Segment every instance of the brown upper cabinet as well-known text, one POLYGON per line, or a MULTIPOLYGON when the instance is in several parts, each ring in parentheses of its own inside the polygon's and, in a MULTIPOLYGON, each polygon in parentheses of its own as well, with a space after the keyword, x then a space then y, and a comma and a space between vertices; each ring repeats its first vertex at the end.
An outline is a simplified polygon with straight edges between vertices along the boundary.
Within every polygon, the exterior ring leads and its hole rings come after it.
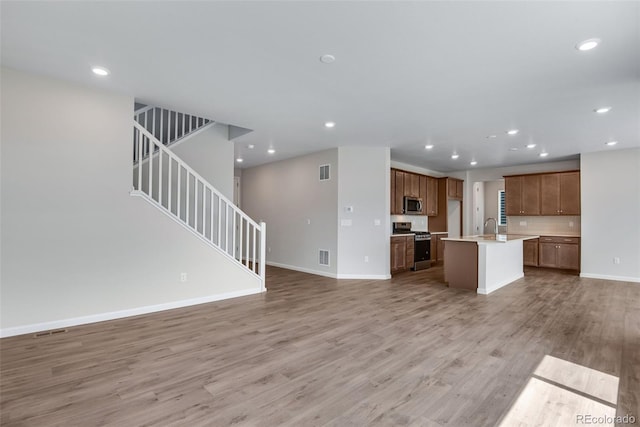
POLYGON ((392 169, 391 172, 391 214, 402 215, 404 208, 403 204, 404 188, 404 172, 392 169))
POLYGON ((541 215, 580 215, 580 173, 576 171, 566 172, 541 175, 541 215))
POLYGON ((546 173, 512 176, 505 176, 506 210, 506 216, 563 215, 580 215, 580 171, 569 171, 567 172, 546 173))
POLYGON ((392 215, 400 215, 404 214, 404 196, 421 198, 423 202, 423 207, 422 214, 430 216, 434 216, 438 215, 438 179, 427 176, 395 169, 391 169, 390 178, 390 203, 392 215))
POLYGON ((520 176, 511 176, 505 177, 505 205, 506 215, 510 216, 527 215, 527 216, 540 215, 541 211, 540 204, 540 192, 541 184, 540 175, 524 175, 520 176))
POLYGON ((455 178, 447 178, 447 192, 448 198, 462 200, 463 198, 463 181, 455 178))
POLYGON ((423 209, 425 214, 429 216, 438 216, 438 180, 435 178, 427 176, 420 176, 420 182, 421 198, 423 199, 424 207, 423 209))
POLYGON ((412 173, 404 172, 405 185, 404 186, 404 196, 411 197, 420 198, 420 176, 412 173))

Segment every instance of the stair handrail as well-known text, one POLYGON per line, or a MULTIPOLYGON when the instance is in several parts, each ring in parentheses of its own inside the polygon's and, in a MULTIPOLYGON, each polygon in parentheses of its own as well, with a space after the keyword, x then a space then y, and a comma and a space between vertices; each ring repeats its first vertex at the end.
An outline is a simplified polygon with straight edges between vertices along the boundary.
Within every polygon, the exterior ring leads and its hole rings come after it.
MULTIPOLYGON (((143 135, 149 139, 150 143, 158 147, 158 152, 150 144, 148 158, 152 159, 163 154, 174 160, 178 165, 202 183, 203 187, 210 191, 213 197, 214 194, 229 207, 234 213, 239 215, 243 219, 250 225, 254 227, 254 239, 256 229, 260 234, 260 246, 259 253, 260 259, 258 264, 259 274, 234 257, 230 257, 253 273, 258 275, 262 281, 262 289, 265 290, 265 267, 266 257, 265 253, 266 245, 266 224, 263 222, 258 223, 238 207, 172 151, 168 148, 150 132, 134 119, 133 121, 134 127, 143 135)), ((172 215, 176 216, 171 210, 166 208, 159 202, 154 199, 152 195, 147 195, 142 189, 137 192, 144 195, 165 210, 169 211, 172 215)), ((142 172, 141 163, 138 163, 133 166, 138 166, 138 186, 142 181, 142 172)), ((194 230, 188 222, 184 222, 181 217, 177 216, 181 223, 197 233, 202 237, 197 230, 194 230)), ((212 240, 208 240, 213 246, 219 249, 228 256, 231 256, 212 240)), ((253 262, 256 263, 256 242, 254 241, 253 250, 253 262)), ((139 138, 138 144, 142 144, 142 138, 139 138)), ((134 190, 132 194, 137 193, 134 190)))

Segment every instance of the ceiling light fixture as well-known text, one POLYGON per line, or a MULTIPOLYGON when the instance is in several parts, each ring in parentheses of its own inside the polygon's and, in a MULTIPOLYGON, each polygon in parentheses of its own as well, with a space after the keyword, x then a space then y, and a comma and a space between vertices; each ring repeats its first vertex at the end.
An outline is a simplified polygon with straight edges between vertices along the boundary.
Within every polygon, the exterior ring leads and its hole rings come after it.
POLYGON ((477 165, 477 161, 474 160, 470 162, 470 165, 473 166, 477 165))
POLYGON ((512 129, 505 132, 509 135, 515 135, 519 133, 519 130, 517 129, 512 129))
POLYGON ((550 154, 547 152, 542 152, 538 155, 541 157, 546 157, 550 154))
POLYGON ((275 149, 274 149, 271 148, 267 150, 268 154, 273 154, 275 153, 275 149))
POLYGON ((242 163, 243 161, 243 159, 241 158, 237 158, 236 161, 238 163, 242 163))
POLYGON ((486 136, 487 139, 492 139, 497 138, 497 135, 494 134, 486 136))
POLYGON ((580 51, 588 51, 593 49, 598 46, 601 41, 602 40, 595 38, 591 38, 593 39, 588 39, 581 42, 576 45, 576 49, 580 51))
POLYGON ((335 122, 334 122, 328 121, 330 122, 325 122, 324 126, 327 128, 334 128, 335 126, 335 122))
POLYGON ((516 147, 513 147, 509 148, 509 151, 518 151, 518 148, 516 147))
POLYGON ((459 155, 456 153, 455 153, 451 155, 451 159, 455 159, 454 160, 459 158, 459 155))
POLYGON ((336 59, 334 55, 329 54, 325 54, 320 57, 320 62, 327 64, 333 63, 336 59))
POLYGON ((600 114, 604 114, 610 111, 612 107, 601 107, 593 110, 595 111, 593 112, 600 114))
POLYGON ((92 67, 92 72, 97 75, 102 77, 107 76, 110 74, 110 71, 107 69, 103 67, 99 66, 94 66, 96 67, 92 67))
POLYGON ((250 144, 246 147, 249 149, 254 149, 255 147, 255 145, 254 144, 250 144))
POLYGON ((430 144, 426 145, 425 144, 425 149, 429 150, 433 149, 434 145, 430 144))
POLYGON ((536 147, 536 144, 530 143, 532 144, 528 144, 527 143, 526 148, 531 149, 536 147))
POLYGON ((619 142, 615 141, 610 141, 605 143, 607 144, 605 145, 609 146, 613 146, 617 144, 619 142))

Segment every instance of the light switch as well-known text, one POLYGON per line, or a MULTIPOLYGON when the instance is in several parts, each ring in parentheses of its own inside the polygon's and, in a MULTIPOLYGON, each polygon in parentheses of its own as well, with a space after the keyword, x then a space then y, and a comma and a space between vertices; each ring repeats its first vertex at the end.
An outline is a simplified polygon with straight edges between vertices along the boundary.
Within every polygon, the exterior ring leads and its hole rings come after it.
POLYGON ((381 224, 381 220, 379 219, 374 219, 374 226, 380 226, 381 224))
POLYGON ((352 220, 350 219, 341 219, 341 226, 346 227, 348 227, 352 226, 352 220))

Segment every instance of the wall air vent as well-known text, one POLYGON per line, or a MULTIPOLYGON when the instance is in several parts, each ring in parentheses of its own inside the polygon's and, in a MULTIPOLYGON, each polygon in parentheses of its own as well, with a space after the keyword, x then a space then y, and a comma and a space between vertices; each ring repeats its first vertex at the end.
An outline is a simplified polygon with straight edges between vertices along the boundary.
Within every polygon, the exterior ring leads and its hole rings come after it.
POLYGON ((320 249, 319 252, 319 264, 325 266, 329 266, 329 251, 320 249))
POLYGON ((321 165, 319 168, 319 177, 320 181, 329 180, 330 178, 330 166, 331 165, 327 164, 325 165, 321 165))

